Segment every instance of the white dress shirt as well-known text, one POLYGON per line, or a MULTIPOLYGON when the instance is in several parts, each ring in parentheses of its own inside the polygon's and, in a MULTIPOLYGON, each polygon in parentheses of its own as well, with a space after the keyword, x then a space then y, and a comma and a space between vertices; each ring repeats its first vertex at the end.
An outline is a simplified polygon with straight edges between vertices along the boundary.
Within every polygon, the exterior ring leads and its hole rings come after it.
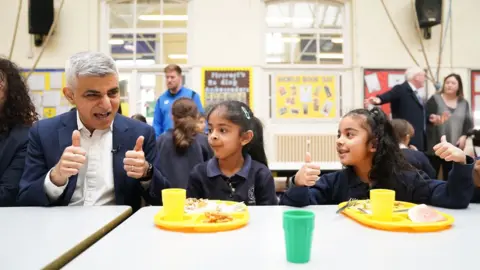
MULTIPOLYGON (((108 130, 95 130, 92 134, 81 122, 77 111, 77 125, 81 135, 80 142, 81 148, 86 151, 86 163, 80 168, 76 184, 75 190, 71 199, 69 205, 74 206, 111 205, 115 204, 115 199, 113 171, 112 142, 112 130, 113 122, 108 130)), ((50 200, 56 200, 64 192, 69 180, 62 186, 57 186, 51 182, 50 177, 51 169, 45 177, 44 186, 46 193, 50 200)))

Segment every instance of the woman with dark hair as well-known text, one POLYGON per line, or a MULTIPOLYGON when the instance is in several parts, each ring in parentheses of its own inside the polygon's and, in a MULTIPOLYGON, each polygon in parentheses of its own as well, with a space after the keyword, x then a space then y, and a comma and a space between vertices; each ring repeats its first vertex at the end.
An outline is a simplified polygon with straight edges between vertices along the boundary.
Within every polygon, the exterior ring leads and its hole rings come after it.
POLYGON ((427 154, 434 169, 438 172, 441 165, 442 169, 443 179, 448 179, 448 174, 452 167, 452 163, 441 159, 433 153, 433 146, 440 142, 440 138, 445 135, 448 142, 453 144, 463 150, 467 139, 467 134, 473 127, 473 122, 468 101, 464 98, 462 78, 457 74, 452 73, 445 77, 442 88, 439 92, 435 94, 427 101, 426 106, 427 125, 426 129, 427 133, 427 154))
POLYGON ((10 61, 4 58, 0 58, 0 206, 14 206, 15 204, 20 179, 23 173, 28 142, 28 134, 30 126, 37 120, 37 114, 28 92, 28 88, 17 66, 10 61))

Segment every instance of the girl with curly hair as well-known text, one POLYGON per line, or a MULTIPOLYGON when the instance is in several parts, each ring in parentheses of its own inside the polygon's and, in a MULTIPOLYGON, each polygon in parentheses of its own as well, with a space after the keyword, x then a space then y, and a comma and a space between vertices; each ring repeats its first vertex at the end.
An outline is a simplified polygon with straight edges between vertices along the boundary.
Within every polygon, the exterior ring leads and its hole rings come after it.
POLYGON ((361 109, 354 110, 346 114, 340 121, 336 146, 340 162, 345 166, 343 170, 318 177, 320 173, 320 167, 313 164, 308 152, 305 165, 297 172, 292 181, 293 186, 284 195, 281 200, 281 204, 300 207, 309 205, 328 204, 337 204, 352 198, 361 199, 368 199, 370 189, 390 189, 395 191, 397 201, 403 201, 421 204, 427 204, 447 208, 467 208, 474 190, 472 177, 473 159, 466 156, 464 152, 450 143, 443 137, 440 143, 433 147, 435 154, 441 158, 454 163, 453 168, 449 176, 449 181, 431 180, 425 173, 414 168, 405 159, 401 151, 392 126, 384 113, 378 107, 371 110, 361 109))
POLYGON ((23 173, 28 141, 28 134, 30 126, 37 120, 37 114, 28 92, 28 88, 17 66, 10 61, 4 58, 0 58, 0 206, 11 206, 15 205, 19 182, 23 173))

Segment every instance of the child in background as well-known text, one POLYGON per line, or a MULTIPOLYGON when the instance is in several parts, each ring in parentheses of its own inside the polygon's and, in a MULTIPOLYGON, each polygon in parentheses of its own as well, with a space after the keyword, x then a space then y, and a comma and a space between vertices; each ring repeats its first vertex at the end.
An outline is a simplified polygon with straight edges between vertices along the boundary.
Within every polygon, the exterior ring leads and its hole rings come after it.
POLYGON ((306 163, 297 173, 291 182, 295 185, 285 193, 281 200, 281 204, 300 207, 301 206, 324 204, 336 204, 349 200, 350 198, 369 199, 369 190, 381 188, 395 190, 396 194, 396 200, 442 207, 447 208, 466 208, 471 200, 474 189, 472 177, 473 159, 466 156, 462 150, 447 142, 445 137, 442 137, 441 142, 434 146, 435 153, 444 160, 453 161, 453 167, 447 181, 431 180, 422 172, 417 170, 408 164, 401 152, 391 124, 384 113, 376 107, 371 110, 359 109, 351 111, 340 120, 337 143, 337 152, 341 162, 346 168, 340 171, 324 175, 319 178, 320 167, 310 163, 309 155, 307 155, 306 163))
POLYGON ((407 121, 403 119, 392 119, 391 123, 401 151, 408 162, 416 168, 426 173, 429 177, 433 179, 437 177, 436 171, 435 171, 426 155, 424 153, 408 147, 411 138, 414 134, 414 129, 412 125, 407 121))
POLYGON ((145 117, 141 114, 136 114, 132 116, 131 117, 131 118, 142 122, 145 123, 147 123, 147 121, 145 117))
POLYGON ((277 205, 277 200, 273 176, 268 168, 263 139, 263 128, 259 119, 255 117, 247 105, 241 102, 232 100, 218 103, 208 112, 207 119, 209 132, 208 141, 214 152, 215 157, 204 163, 198 165, 192 170, 187 191, 187 197, 197 198, 243 202, 248 205, 277 205))
POLYGON ((213 152, 209 146, 207 136, 203 134, 198 134, 197 130, 198 110, 194 101, 189 98, 182 97, 176 100, 172 105, 171 111, 173 120, 174 128, 169 130, 158 137, 157 142, 157 156, 155 165, 168 180, 172 188, 187 188, 190 171, 198 164, 208 160, 213 156, 213 152))
POLYGON ((206 129, 206 119, 205 114, 201 113, 200 113, 198 118, 198 122, 197 127, 198 132, 204 134, 206 129))

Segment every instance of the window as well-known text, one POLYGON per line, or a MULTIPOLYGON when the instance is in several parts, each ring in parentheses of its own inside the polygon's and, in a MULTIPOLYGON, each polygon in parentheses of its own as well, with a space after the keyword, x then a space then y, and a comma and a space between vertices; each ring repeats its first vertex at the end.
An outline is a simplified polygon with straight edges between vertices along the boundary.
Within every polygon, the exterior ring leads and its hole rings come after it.
POLYGON ((266 35, 266 64, 307 64, 336 65, 344 64, 344 18, 345 8, 343 4, 337 1, 315 0, 291 1, 274 1, 267 3, 266 12, 266 22, 268 29, 266 35))
POLYGON ((186 0, 138 0, 124 1, 115 0, 111 1, 106 1, 106 11, 108 23, 108 45, 109 51, 120 67, 125 66, 125 67, 146 66, 158 64, 162 65, 173 63, 182 65, 187 63, 187 26, 188 22, 187 7, 188 4, 186 0))

